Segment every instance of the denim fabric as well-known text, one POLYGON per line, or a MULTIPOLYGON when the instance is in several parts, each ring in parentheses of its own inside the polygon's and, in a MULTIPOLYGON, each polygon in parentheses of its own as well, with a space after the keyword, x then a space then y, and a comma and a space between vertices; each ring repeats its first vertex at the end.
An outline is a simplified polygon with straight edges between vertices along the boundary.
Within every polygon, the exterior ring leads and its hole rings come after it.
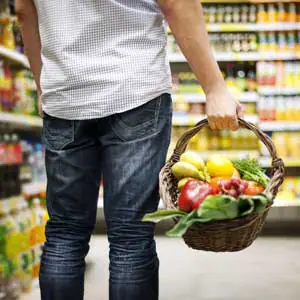
POLYGON ((85 258, 89 249, 89 241, 95 225, 100 178, 104 178, 104 210, 110 249, 110 259, 109 300, 158 300, 158 271, 159 265, 154 238, 154 224, 140 221, 144 214, 156 210, 159 202, 158 187, 158 174, 164 163, 170 139, 172 112, 171 98, 169 94, 165 94, 141 106, 126 112, 101 119, 74 121, 60 119, 45 115, 44 122, 43 138, 46 149, 46 165, 48 181, 47 194, 47 203, 50 219, 46 227, 47 241, 45 245, 41 264, 40 281, 42 300, 83 300, 84 286, 85 258))

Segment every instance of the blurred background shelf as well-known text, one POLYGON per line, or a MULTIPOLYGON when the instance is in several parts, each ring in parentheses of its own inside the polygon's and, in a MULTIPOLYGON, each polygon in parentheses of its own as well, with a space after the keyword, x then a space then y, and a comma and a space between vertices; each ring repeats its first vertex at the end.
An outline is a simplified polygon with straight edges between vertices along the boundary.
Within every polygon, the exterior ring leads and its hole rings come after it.
POLYGON ((209 24, 208 23, 207 28, 209 32, 247 32, 268 31, 290 31, 299 30, 300 28, 300 23, 281 23, 277 22, 279 23, 264 23, 258 24, 260 23, 252 24, 254 23, 245 24, 241 23, 233 24, 235 23, 229 24, 224 23, 222 24, 209 24))
MULTIPOLYGON (((175 102, 180 102, 199 103, 205 103, 206 99, 205 95, 203 94, 192 93, 188 93, 186 94, 173 94, 172 97, 175 102)), ((255 103, 257 102, 259 98, 259 94, 255 92, 242 92, 237 98, 242 102, 253 103, 251 102, 255 103)))
POLYGON ((259 87, 258 89, 258 93, 265 96, 286 96, 299 95, 300 93, 300 87, 282 87, 284 88, 278 87, 259 87))
MULTIPOLYGON (((176 126, 193 126, 198 122, 207 117, 203 115, 178 115, 174 114, 173 119, 173 125, 176 126)), ((256 115, 246 115, 244 119, 252 123, 258 123, 258 116, 256 115)))
POLYGON ((260 122, 259 127, 264 131, 296 131, 300 130, 300 121, 267 121, 265 122, 260 122))
MULTIPOLYGON (((250 52, 246 52, 248 53, 214 53, 215 57, 218 62, 244 61, 274 61, 295 60, 300 59, 300 53, 285 52, 283 53, 269 52, 271 53, 250 52)), ((185 57, 181 54, 173 53, 169 53, 169 55, 168 55, 170 63, 186 63, 187 61, 185 57)))
POLYGON ((8 123, 13 125, 22 126, 28 127, 41 128, 43 123, 41 117, 29 116, 18 114, 10 113, 0 112, 0 123, 8 123))
POLYGON ((3 46, 0 45, 0 57, 4 58, 8 60, 14 64, 22 67, 29 68, 29 62, 26 56, 14 50, 12 50, 8 49, 3 46))

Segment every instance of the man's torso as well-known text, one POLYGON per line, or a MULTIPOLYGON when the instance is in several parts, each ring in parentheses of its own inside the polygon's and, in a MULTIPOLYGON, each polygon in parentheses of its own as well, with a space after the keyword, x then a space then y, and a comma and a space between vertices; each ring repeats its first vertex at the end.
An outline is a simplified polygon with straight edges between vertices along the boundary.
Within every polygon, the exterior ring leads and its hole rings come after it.
POLYGON ((43 108, 48 114, 65 119, 85 119, 98 118, 125 111, 141 105, 165 92, 170 92, 170 72, 166 56, 166 39, 161 12, 156 5, 156 0, 35 0, 39 18, 39 24, 42 47, 42 57, 43 65, 41 77, 41 85, 43 93, 43 108))

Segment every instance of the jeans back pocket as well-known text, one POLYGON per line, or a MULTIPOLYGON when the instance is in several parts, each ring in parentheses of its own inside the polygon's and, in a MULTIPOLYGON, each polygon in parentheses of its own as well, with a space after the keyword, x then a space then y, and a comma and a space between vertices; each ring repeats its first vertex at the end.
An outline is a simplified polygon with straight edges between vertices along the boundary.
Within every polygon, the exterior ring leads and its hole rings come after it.
POLYGON ((74 121, 62 119, 50 116, 44 113, 43 126, 43 142, 45 146, 48 150, 60 151, 66 148, 70 144, 74 141, 74 121))
POLYGON ((164 95, 162 95, 138 107, 128 111, 118 114, 112 116, 111 119, 112 124, 112 128, 116 135, 124 141, 129 141, 138 139, 146 137, 156 132, 160 113, 161 103, 163 101, 164 95))

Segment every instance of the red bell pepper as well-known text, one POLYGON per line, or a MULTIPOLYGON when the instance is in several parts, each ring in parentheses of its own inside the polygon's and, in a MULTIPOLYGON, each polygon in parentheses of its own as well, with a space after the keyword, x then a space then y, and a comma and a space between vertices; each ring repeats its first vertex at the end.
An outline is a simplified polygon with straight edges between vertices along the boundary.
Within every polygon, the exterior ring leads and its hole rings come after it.
POLYGON ((200 205, 201 205, 208 195, 212 194, 212 188, 209 184, 202 182, 198 180, 189 180, 184 186, 179 197, 178 204, 179 205, 179 209, 186 212, 190 212, 195 209, 198 209, 200 205))

